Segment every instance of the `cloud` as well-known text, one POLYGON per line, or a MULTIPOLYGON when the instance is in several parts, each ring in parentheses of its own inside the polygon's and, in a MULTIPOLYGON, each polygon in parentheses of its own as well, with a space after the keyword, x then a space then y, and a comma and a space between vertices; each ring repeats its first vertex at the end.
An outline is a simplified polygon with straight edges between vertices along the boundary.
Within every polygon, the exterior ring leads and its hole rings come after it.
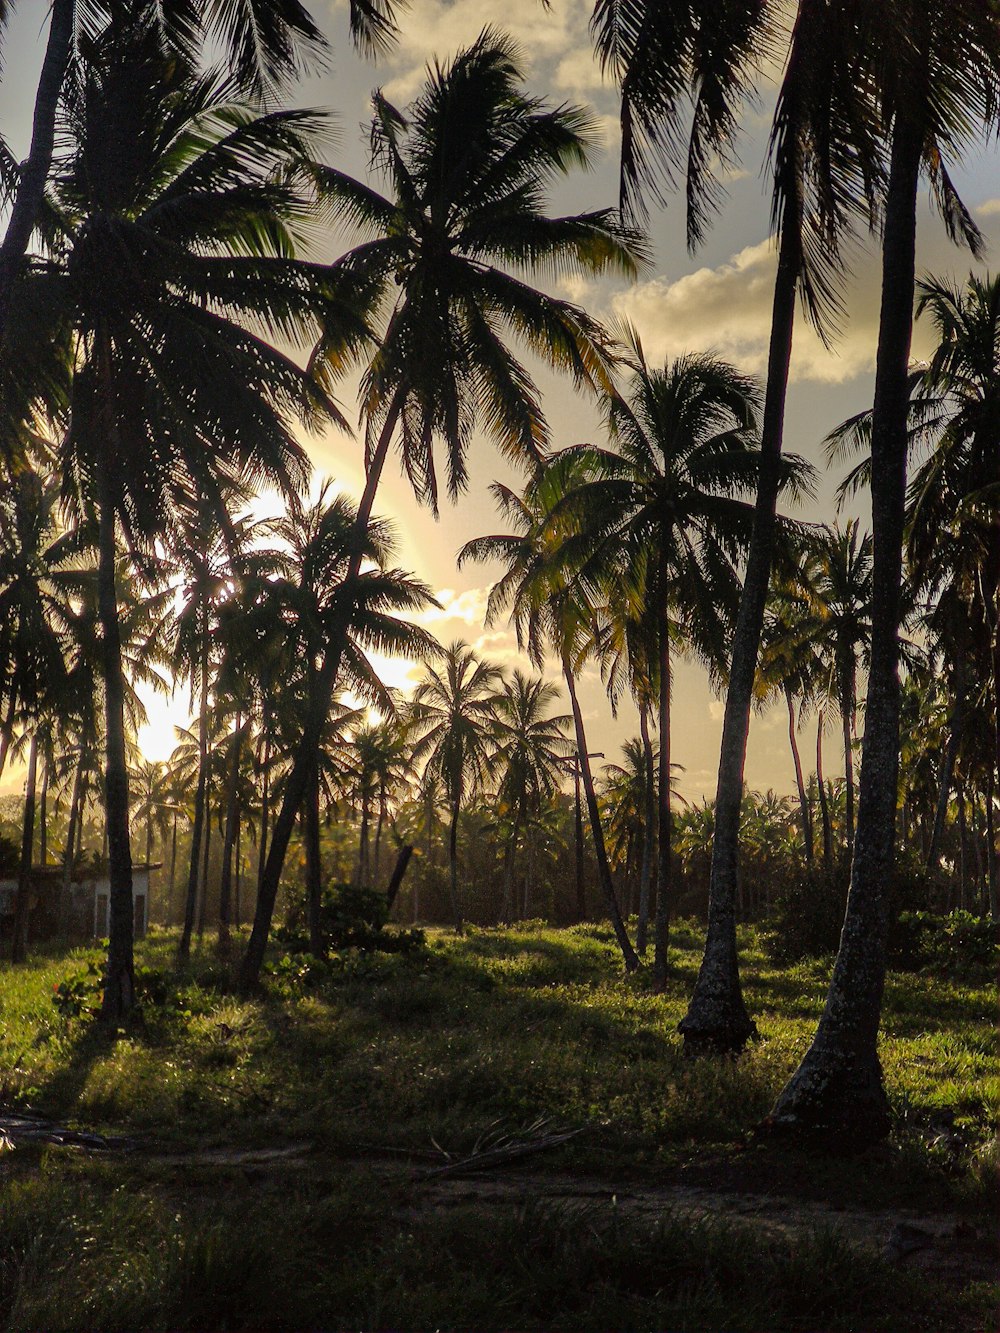
POLYGON ((1000 199, 988 199, 973 209, 974 213, 981 217, 991 217, 1000 215, 1000 199))
POLYGON ((725 705, 723 701, 718 699, 711 699, 708 704, 708 709, 709 717, 714 721, 719 722, 723 721, 725 713, 725 705))
MULTIPOLYGON (((767 239, 743 249, 715 268, 703 267, 674 280, 661 276, 640 283, 612 297, 613 312, 637 325, 649 358, 655 362, 691 351, 711 351, 758 375, 766 370, 776 258, 773 240, 767 239)), ((842 384, 874 370, 880 299, 880 257, 874 246, 858 250, 847 292, 847 315, 841 335, 828 350, 805 318, 797 317, 791 371, 791 380, 842 384)), ((929 219, 919 227, 918 272, 963 274, 976 265, 971 256, 948 242, 937 219, 929 219)), ((1000 203, 979 207, 988 239, 1000 240, 1000 203)), ((916 360, 927 356, 933 343, 932 330, 917 323, 912 352, 916 360)))
POLYGON ((458 620, 470 626, 480 626, 484 625, 488 595, 488 589, 474 588, 458 593, 448 587, 437 591, 435 595, 441 607, 429 607, 413 618, 425 626, 443 622, 458 620))

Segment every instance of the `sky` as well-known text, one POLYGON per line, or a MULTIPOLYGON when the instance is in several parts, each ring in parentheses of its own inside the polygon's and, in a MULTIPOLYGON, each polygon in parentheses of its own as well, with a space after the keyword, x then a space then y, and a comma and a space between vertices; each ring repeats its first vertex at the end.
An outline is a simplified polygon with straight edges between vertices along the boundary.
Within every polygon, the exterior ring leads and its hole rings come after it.
MULTIPOLYGON (((682 198, 650 214, 653 261, 635 284, 569 278, 551 289, 607 319, 626 318, 637 326, 650 364, 689 351, 711 351, 760 376, 765 369, 775 258, 769 234, 769 203, 763 166, 778 69, 765 76, 757 105, 746 108, 737 164, 726 173, 727 196, 701 248, 692 256, 685 246, 682 198)), ((400 107, 418 93, 429 61, 443 63, 499 13, 477 0, 413 0, 400 17, 400 41, 376 66, 351 49, 345 2, 315 0, 309 8, 332 41, 330 68, 296 85, 290 100, 331 111, 337 131, 329 159, 356 176, 367 176, 366 133, 371 91, 377 87, 400 107)), ((493 511, 488 485, 497 478, 515 486, 520 481, 486 441, 476 440, 471 451, 469 489, 454 508, 443 503, 439 521, 415 504, 403 478, 393 469, 382 484, 376 509, 394 519, 400 536, 400 562, 432 585, 443 608, 423 617, 442 643, 458 638, 507 668, 523 662, 507 625, 484 626, 485 599, 498 570, 472 564, 457 570, 454 554, 471 537, 503 530, 493 511)), ((568 213, 617 203, 618 101, 592 56, 587 25, 593 5, 585 0, 508 0, 499 12, 505 29, 521 46, 529 90, 552 101, 583 103, 591 108, 603 139, 589 172, 569 176, 551 195, 552 210, 568 213)), ((824 468, 823 438, 840 421, 871 404, 880 286, 878 251, 860 245, 852 260, 845 329, 830 351, 800 318, 797 323, 785 433, 786 446, 824 468)), ((697 664, 680 662, 674 684, 672 736, 682 795, 693 802, 714 794, 723 709, 697 664)), ((39 0, 21 0, 9 29, 0 93, 0 129, 18 156, 26 150, 35 83, 44 45, 47 6, 39 0)), ((1000 155, 992 145, 970 150, 954 179, 990 243, 983 265, 988 268, 1000 245, 1000 155)), ((787 793, 795 789, 783 706, 753 719, 745 773, 750 786, 787 793)), ((586 668, 579 685, 590 747, 612 757, 638 724, 627 702, 613 718, 595 667, 586 668)), ((540 374, 554 446, 600 440, 594 406, 548 375, 540 374)), ((347 493, 360 494, 362 475, 360 437, 332 433, 303 439, 319 479, 330 476, 347 493)), ((918 225, 918 272, 963 278, 974 265, 969 254, 952 246, 925 198, 918 225)), ((174 726, 187 721, 187 696, 181 690, 171 703, 150 699, 150 724, 139 737, 148 758, 165 759, 174 745, 174 726)), ((847 465, 825 469, 816 498, 792 512, 809 521, 833 522, 836 487, 847 465)), ((379 661, 387 682, 407 688, 419 677, 419 666, 379 661)), ((331 234, 318 238, 316 257, 334 259, 351 238, 331 234)), ((928 355, 930 331, 917 323, 913 358, 928 355)), ((349 383, 339 397, 349 419, 357 419, 349 383)), ((864 497, 842 515, 867 519, 864 497)), ((801 742, 807 754, 812 743, 812 722, 806 722, 801 742)), ((837 759, 828 743, 827 772, 836 775, 837 759)), ((12 770, 1 785, 9 790, 20 781, 12 770)))

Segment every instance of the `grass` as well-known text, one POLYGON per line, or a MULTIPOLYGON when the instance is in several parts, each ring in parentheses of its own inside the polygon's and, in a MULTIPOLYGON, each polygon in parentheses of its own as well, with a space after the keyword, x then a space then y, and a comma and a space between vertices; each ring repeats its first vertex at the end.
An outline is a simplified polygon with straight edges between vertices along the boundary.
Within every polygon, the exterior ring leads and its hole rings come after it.
POLYGON ((113 1160, 79 1159, 59 1149, 7 1157, 0 1259, 0 1310, 8 1328, 659 1328, 698 1329, 983 1328, 988 1294, 935 1290, 828 1235, 803 1235, 795 1245, 764 1231, 669 1216, 656 1228, 603 1207, 417 1208, 404 1173, 386 1174, 371 1149, 466 1151, 497 1126, 512 1131, 539 1118, 585 1131, 535 1166, 625 1183, 702 1179, 742 1191, 768 1186, 861 1207, 982 1210, 993 1183, 998 1092, 991 991, 917 975, 891 975, 886 992, 883 1063, 897 1128, 892 1142, 846 1163, 754 1144, 751 1133, 805 1049, 822 1005, 828 964, 775 967, 753 929, 742 938, 747 998, 763 1037, 739 1059, 687 1061, 676 1033, 700 958, 701 935, 693 925, 675 929, 667 995, 652 996, 646 975, 623 979, 608 932, 592 925, 562 931, 533 922, 513 930, 430 934, 426 951, 412 955, 347 956, 317 984, 280 968, 261 999, 236 999, 207 952, 181 976, 171 974, 173 936, 156 933, 140 950, 160 998, 141 1027, 109 1037, 56 1009, 52 988, 98 959, 93 951, 35 958, 24 968, 0 970, 0 1099, 86 1125, 148 1135, 164 1148, 314 1144, 307 1167, 280 1173, 157 1168, 141 1155, 113 1160), (956 1155, 926 1132, 946 1107, 953 1111, 968 1150, 956 1155))

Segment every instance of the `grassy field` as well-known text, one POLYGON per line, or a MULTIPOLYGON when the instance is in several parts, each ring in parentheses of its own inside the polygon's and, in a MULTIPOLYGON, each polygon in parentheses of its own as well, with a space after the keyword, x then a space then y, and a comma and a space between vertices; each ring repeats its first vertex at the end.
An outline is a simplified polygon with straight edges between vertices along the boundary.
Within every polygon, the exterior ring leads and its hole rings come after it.
POLYGON ((948 1212, 981 1226, 995 1185, 997 1080, 991 990, 922 975, 891 975, 886 994, 883 1059, 897 1126, 892 1141, 854 1160, 823 1158, 756 1141, 752 1132, 805 1048, 823 1001, 827 964, 770 965, 759 934, 744 935, 747 995, 763 1037, 740 1059, 685 1061, 675 1029, 694 979, 702 942, 694 926, 676 929, 668 994, 652 996, 646 975, 623 979, 607 932, 596 926, 560 931, 530 924, 514 930, 430 934, 426 948, 410 954, 346 954, 324 969, 279 960, 263 997, 248 1003, 226 991, 224 971, 207 952, 180 977, 171 971, 173 938, 154 935, 140 950, 148 1002, 142 1026, 109 1037, 75 1010, 88 1001, 97 954, 80 951, 0 972, 0 1101, 83 1126, 143 1137, 136 1153, 86 1156, 63 1148, 22 1148, 6 1155, 0 1261, 0 1315, 8 1328, 166 1328, 986 1329, 997 1295, 981 1283, 939 1279, 889 1264, 823 1226, 785 1234, 753 1223, 668 1208, 651 1220, 604 1200, 531 1199, 546 1174, 634 1190, 681 1184, 739 1193, 769 1192, 846 1207, 948 1212), (544 1120, 544 1131, 580 1129, 571 1141, 505 1170, 525 1186, 515 1201, 488 1204, 470 1194, 429 1201, 418 1176, 444 1152, 457 1156, 544 1120), (304 1149, 282 1166, 212 1159, 210 1150, 289 1147, 304 1149), (952 1115, 956 1132, 942 1137, 934 1126, 952 1115))

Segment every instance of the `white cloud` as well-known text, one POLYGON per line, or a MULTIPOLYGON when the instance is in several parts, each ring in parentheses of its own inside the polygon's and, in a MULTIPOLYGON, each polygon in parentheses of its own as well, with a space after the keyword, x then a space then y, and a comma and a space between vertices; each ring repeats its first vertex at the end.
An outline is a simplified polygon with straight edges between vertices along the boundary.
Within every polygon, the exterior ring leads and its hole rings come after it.
POLYGON ((448 621, 461 621, 468 625, 482 626, 484 624, 489 590, 482 588, 472 588, 459 593, 448 587, 437 591, 435 595, 441 607, 429 607, 413 618, 425 626, 448 621))
POLYGON ((725 709, 725 705, 723 701, 718 699, 711 699, 708 704, 708 710, 709 716, 713 721, 720 722, 724 720, 725 709))
POLYGON ((975 207, 973 211, 980 217, 990 217, 1000 215, 1000 199, 989 199, 975 207))

